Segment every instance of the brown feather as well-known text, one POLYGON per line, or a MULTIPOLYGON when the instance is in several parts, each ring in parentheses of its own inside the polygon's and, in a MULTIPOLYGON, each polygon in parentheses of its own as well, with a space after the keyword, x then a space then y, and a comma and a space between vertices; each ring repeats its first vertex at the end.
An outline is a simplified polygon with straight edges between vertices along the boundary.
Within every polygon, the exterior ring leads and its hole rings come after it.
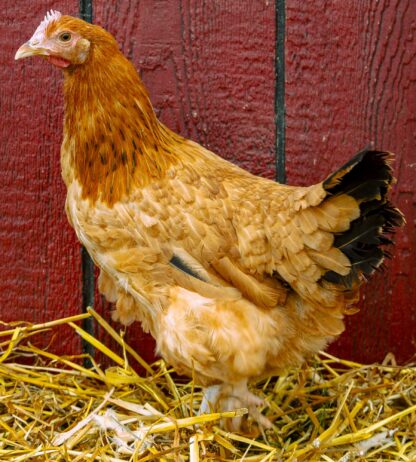
POLYGON ((246 298, 255 304, 261 307, 268 308, 276 307, 278 304, 283 305, 286 299, 287 294, 287 290, 276 280, 274 288, 262 283, 253 277, 243 272, 227 257, 223 257, 223 258, 212 263, 213 266, 219 274, 241 291, 246 298))

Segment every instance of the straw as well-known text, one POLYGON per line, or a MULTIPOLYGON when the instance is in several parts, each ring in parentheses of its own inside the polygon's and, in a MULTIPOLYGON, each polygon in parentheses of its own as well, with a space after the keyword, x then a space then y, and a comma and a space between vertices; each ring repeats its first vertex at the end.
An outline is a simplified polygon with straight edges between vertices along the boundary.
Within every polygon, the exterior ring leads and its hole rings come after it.
POLYGON ((364 365, 322 353, 300 368, 289 369, 278 376, 268 377, 253 383, 251 391, 260 395, 268 405, 265 414, 273 424, 271 429, 261 430, 248 418, 244 425, 246 434, 226 432, 224 422, 235 417, 247 419, 246 408, 200 415, 198 411, 204 391, 191 380, 178 377, 161 359, 150 365, 124 341, 124 337, 90 307, 87 313, 39 324, 17 323, 3 326, 0 356, 0 460, 17 462, 56 461, 69 462, 94 461, 113 462, 180 461, 193 462, 219 460, 224 461, 309 461, 344 462, 369 460, 416 461, 416 367, 410 365, 403 367, 395 366, 395 359, 390 354, 383 365, 364 365), (63 356, 34 345, 37 336, 66 324, 108 358, 112 365, 105 370, 91 358, 92 368, 82 366, 85 355, 63 356), (118 354, 82 329, 78 323, 85 318, 92 318, 122 347, 123 355, 118 354), (139 374, 131 365, 136 363, 145 371, 139 374))

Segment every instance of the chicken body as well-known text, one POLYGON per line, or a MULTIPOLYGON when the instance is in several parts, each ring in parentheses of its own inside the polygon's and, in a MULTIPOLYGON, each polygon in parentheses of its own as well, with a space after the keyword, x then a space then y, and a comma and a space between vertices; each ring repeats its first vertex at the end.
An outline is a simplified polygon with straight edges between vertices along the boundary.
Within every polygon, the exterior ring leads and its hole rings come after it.
POLYGON ((384 253, 381 247, 389 242, 384 234, 403 221, 402 215, 388 203, 387 193, 393 180, 388 154, 376 151, 363 151, 323 182, 309 187, 285 186, 250 174, 191 141, 174 134, 157 120, 146 91, 134 67, 120 52, 114 39, 107 31, 53 11, 40 25, 33 38, 18 51, 17 58, 39 53, 64 70, 65 120, 61 156, 63 177, 68 189, 66 208, 70 223, 100 269, 99 289, 116 307, 114 318, 127 325, 137 320, 156 340, 157 350, 178 372, 194 376, 197 382, 205 386, 220 385, 214 401, 222 402, 223 409, 245 404, 260 423, 265 423, 254 409, 260 402, 247 391, 247 382, 252 378, 299 363, 322 348, 344 330, 343 315, 349 312, 357 299, 359 286, 382 262, 384 253))
MULTIPOLYGON (((297 363, 306 355, 319 350, 343 329, 342 316, 344 293, 335 293, 319 288, 317 296, 329 297, 328 307, 322 312, 285 286, 280 279, 271 277, 268 268, 282 265, 285 272, 284 253, 292 253, 285 247, 273 247, 273 239, 280 242, 285 220, 291 221, 289 210, 301 204, 309 194, 314 201, 325 194, 322 187, 276 189, 273 182, 254 177, 215 157, 208 152, 195 162, 190 169, 187 165, 170 167, 167 177, 134 191, 131 196, 110 206, 98 201, 92 208, 89 200, 82 197, 82 189, 76 180, 68 186, 67 212, 80 240, 86 247, 101 270, 99 288, 109 301, 116 303, 115 318, 125 324, 140 320, 145 330, 156 338, 158 352, 180 372, 190 375, 195 372, 198 382, 205 384, 238 381, 259 375, 270 369, 297 363), (280 213, 282 222, 275 220, 280 213), (276 262, 271 261, 274 252, 276 262)), ((302 270, 295 268, 293 276, 295 284, 301 284, 302 270)), ((314 267, 314 262, 301 254, 293 258, 305 258, 305 265, 314 267)), ((187 141, 186 146, 201 153, 201 148, 187 141)))

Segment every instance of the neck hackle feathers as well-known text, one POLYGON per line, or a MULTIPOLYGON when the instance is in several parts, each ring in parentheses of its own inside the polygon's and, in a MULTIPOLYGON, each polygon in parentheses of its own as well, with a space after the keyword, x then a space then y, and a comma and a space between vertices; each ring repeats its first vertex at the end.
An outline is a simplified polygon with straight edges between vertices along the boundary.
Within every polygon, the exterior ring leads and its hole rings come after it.
POLYGON ((82 187, 83 196, 94 202, 99 200, 111 206, 123 197, 127 196, 136 185, 143 186, 165 174, 170 165, 176 162, 175 153, 171 150, 169 141, 174 138, 179 143, 185 141, 162 125, 157 119, 146 91, 134 67, 113 44, 117 44, 109 33, 102 33, 101 28, 96 28, 97 37, 92 37, 92 44, 89 58, 84 65, 76 66, 65 72, 65 134, 63 150, 69 154, 69 163, 82 187))

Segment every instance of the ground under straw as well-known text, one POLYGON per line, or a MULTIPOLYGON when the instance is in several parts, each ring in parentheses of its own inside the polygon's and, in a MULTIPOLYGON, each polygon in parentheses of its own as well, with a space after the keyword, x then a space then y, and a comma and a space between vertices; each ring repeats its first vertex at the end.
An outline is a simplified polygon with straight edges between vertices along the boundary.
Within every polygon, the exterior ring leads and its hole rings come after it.
POLYGON ((356 460, 381 461, 416 461, 416 367, 396 367, 387 360, 385 365, 363 365, 335 358, 324 353, 300 369, 289 370, 283 375, 271 377, 253 384, 253 388, 267 403, 264 412, 275 425, 265 433, 253 431, 251 436, 227 433, 220 422, 245 413, 245 409, 198 416, 197 412, 202 396, 201 389, 189 381, 175 379, 172 371, 162 360, 148 366, 94 310, 89 313, 40 325, 21 325, 0 333, 0 460, 17 462, 28 461, 99 461, 108 462, 131 461, 235 461, 333 461, 344 462, 356 460), (114 366, 104 370, 92 360, 93 367, 88 369, 81 366, 83 357, 60 357, 31 345, 32 337, 67 323, 82 337, 114 362, 114 366), (91 315, 123 348, 123 358, 80 328, 78 322, 91 315), (137 364, 146 370, 142 375, 136 374, 137 364))

